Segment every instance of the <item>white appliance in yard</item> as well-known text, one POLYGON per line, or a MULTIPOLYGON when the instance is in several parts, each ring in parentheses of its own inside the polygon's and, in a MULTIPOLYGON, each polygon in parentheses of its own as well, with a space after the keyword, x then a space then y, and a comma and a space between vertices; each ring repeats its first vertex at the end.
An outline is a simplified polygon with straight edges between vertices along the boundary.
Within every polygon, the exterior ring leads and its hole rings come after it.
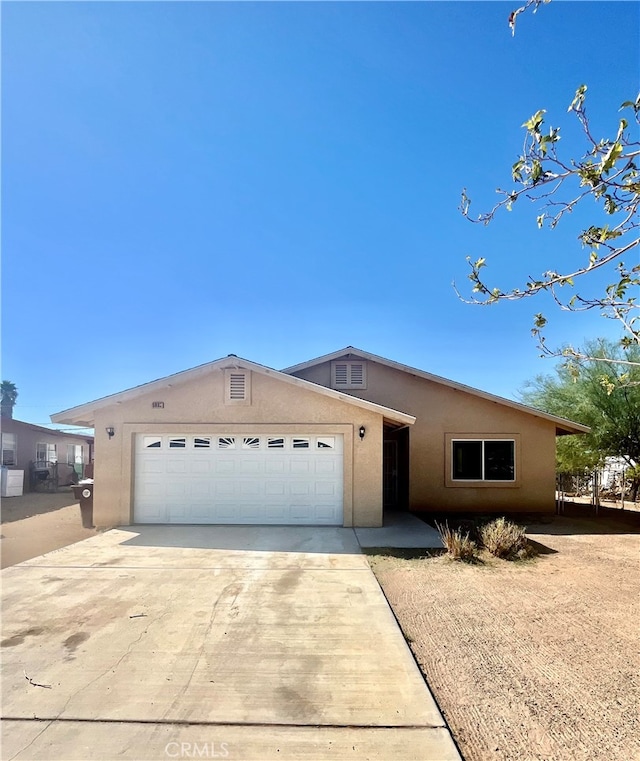
POLYGON ((15 470, 2 467, 0 471, 0 496, 3 497, 21 496, 23 494, 24 472, 23 470, 15 470))

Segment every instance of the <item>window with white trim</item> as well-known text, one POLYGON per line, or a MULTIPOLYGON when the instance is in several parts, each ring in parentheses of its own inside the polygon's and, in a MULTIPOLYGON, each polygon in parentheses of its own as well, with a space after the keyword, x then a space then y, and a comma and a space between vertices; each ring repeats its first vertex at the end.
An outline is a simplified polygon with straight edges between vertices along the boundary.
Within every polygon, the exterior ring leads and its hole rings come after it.
POLYGON ((337 360, 331 362, 331 387, 334 389, 367 389, 367 383, 366 362, 362 361, 358 361, 337 360))
POLYGON ((487 439, 466 439, 464 440, 452 440, 452 454, 451 458, 452 480, 457 481, 515 481, 515 440, 487 439))
POLYGON ((1 433, 2 464, 4 466, 17 466, 17 444, 16 435, 12 433, 1 433))
POLYGON ((57 462, 57 449, 56 444, 43 442, 39 442, 36 446, 36 461, 41 462, 50 462, 54 463, 57 462))
POLYGON ((251 374, 249 370, 237 369, 225 369, 225 404, 232 404, 249 405, 251 402, 251 374))
POLYGON ((79 465, 83 464, 83 446, 75 444, 68 444, 67 447, 67 464, 74 465, 78 464, 79 465))

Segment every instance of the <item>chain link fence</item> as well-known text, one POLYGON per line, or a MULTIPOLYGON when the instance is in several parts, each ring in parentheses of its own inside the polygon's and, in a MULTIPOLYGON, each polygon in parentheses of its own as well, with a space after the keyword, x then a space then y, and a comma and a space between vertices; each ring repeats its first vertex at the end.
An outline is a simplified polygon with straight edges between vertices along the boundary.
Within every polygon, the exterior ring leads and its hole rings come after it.
POLYGON ((614 461, 599 469, 570 473, 558 473, 556 479, 556 495, 559 512, 563 512, 566 503, 591 505, 597 512, 600 507, 616 508, 626 510, 640 511, 640 504, 637 500, 638 492, 637 480, 627 476, 628 466, 620 461, 614 461))

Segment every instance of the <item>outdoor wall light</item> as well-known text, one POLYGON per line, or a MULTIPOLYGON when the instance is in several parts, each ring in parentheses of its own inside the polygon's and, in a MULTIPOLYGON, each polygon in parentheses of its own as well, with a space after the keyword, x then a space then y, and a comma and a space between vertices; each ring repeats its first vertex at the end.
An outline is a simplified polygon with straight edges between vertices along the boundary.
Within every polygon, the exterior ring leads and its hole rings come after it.
POLYGON ((361 440, 363 440, 365 435, 366 430, 365 426, 360 426, 359 431, 359 435, 361 440))
POLYGON ((115 430, 113 426, 107 426, 105 430, 110 440, 114 435, 115 433, 115 430))

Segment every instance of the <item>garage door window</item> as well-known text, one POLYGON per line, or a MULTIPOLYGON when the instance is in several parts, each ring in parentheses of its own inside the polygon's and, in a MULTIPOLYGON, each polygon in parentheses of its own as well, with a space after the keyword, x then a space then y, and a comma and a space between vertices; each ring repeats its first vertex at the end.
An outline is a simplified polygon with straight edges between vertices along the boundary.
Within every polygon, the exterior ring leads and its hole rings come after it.
POLYGON ((169 438, 169 448, 186 448, 186 438, 181 437, 179 438, 169 438))
POLYGON ((143 436, 143 442, 144 448, 161 448, 162 442, 161 437, 149 436, 143 436))
POLYGON ((235 437, 218 437, 218 449, 236 449, 235 437))
POLYGON ((260 439, 256 437, 243 437, 242 449, 260 449, 260 439))
POLYGON ((194 448, 210 448, 211 444, 211 437, 194 437, 194 448))
POLYGON ((318 437, 317 442, 317 449, 335 449, 335 437, 318 437))
POLYGON ((293 449, 305 448, 309 448, 310 443, 309 439, 303 438, 293 438, 293 449))
POLYGON ((284 438, 275 438, 269 437, 267 445, 269 449, 284 449, 284 438))

